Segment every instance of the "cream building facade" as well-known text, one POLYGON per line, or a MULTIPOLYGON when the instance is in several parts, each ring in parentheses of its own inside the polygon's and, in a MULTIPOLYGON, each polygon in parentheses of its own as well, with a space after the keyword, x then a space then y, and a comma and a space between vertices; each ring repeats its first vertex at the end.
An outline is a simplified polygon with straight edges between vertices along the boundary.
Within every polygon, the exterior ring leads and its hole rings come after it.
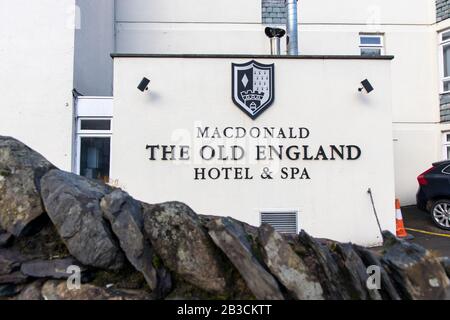
MULTIPOLYGON (((0 62, 0 89, 2 93, 2 107, 0 111, 0 133, 17 137, 42 153, 61 168, 86 175, 96 175, 89 167, 89 162, 99 164, 101 159, 95 155, 94 148, 110 148, 104 157, 101 175, 120 184, 122 172, 115 170, 121 166, 115 146, 116 122, 120 121, 116 109, 123 101, 115 101, 118 79, 114 75, 114 61, 109 54, 176 54, 265 55, 270 53, 270 43, 264 32, 265 26, 285 27, 285 16, 283 0, 167 0, 163 1, 133 0, 70 0, 14 1, 0 0, 0 62), (105 138, 100 146, 95 144, 95 138, 105 138), (95 145, 83 147, 83 140, 95 145), (95 120, 107 120, 109 124, 95 122, 95 120), (83 128, 81 120, 90 121, 83 128)), ((450 6, 446 0, 376 0, 372 1, 350 0, 343 2, 332 0, 300 0, 298 6, 299 55, 346 56, 373 55, 394 56, 386 74, 380 77, 374 92, 383 89, 392 109, 390 124, 394 161, 395 195, 405 205, 414 204, 417 187, 416 177, 434 162, 448 158, 450 147, 450 100, 447 96, 447 64, 448 31, 450 6)), ((321 129, 333 126, 334 115, 330 112, 325 92, 317 87, 314 92, 320 103, 307 105, 321 116, 314 117, 321 129)), ((377 124, 355 114, 346 116, 352 120, 348 126, 363 124, 368 136, 374 136, 370 143, 377 144, 377 124)), ((340 67, 321 81, 332 79, 337 82, 348 83, 348 73, 345 68, 346 62, 341 60, 340 67)), ((305 67, 303 72, 300 62, 295 64, 300 77, 308 76, 313 80, 317 79, 316 69, 305 67)), ((144 200, 153 201, 144 188, 131 187, 144 200)), ((374 170, 390 170, 374 163, 374 170)), ((152 77, 151 67, 141 75, 152 77)), ((348 64, 349 71, 360 63, 348 64)), ((282 41, 282 54, 287 49, 282 41)), ((362 76, 365 69, 362 63, 360 68, 362 76)), ((367 64, 374 63, 368 58, 367 64)))

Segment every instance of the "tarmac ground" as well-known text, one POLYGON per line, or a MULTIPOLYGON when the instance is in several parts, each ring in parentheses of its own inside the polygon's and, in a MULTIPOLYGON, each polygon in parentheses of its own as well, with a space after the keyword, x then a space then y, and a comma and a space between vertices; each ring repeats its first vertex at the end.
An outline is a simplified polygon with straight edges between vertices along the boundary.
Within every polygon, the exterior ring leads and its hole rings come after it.
POLYGON ((435 226, 428 213, 419 209, 415 206, 410 206, 406 207, 402 207, 402 213, 405 227, 408 233, 414 236, 414 240, 409 240, 437 253, 440 256, 450 257, 450 232, 439 228, 435 226))

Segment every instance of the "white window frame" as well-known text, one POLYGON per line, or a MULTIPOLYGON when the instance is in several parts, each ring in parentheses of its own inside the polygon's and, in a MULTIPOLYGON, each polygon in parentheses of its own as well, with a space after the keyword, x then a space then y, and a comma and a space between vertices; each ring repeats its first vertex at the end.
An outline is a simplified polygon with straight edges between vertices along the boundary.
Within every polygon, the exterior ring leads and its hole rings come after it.
POLYGON ((444 94, 445 93, 450 93, 450 90, 445 91, 444 86, 445 88, 444 84, 446 81, 450 81, 450 76, 445 77, 444 74, 444 47, 448 45, 450 45, 450 38, 447 40, 443 40, 444 33, 445 34, 450 33, 450 29, 446 29, 446 30, 440 32, 439 35, 439 62, 440 82, 440 93, 444 94))
POLYGON ((94 137, 92 138, 101 137, 110 138, 110 175, 111 177, 113 142, 113 130, 114 126, 113 115, 113 97, 85 96, 78 96, 75 101, 75 115, 73 124, 75 129, 73 141, 74 145, 73 152, 72 167, 75 174, 80 174, 81 139, 85 138, 94 137), (81 130, 81 120, 111 120, 111 125, 110 130, 81 130))
POLYGON ((362 49, 380 49, 380 55, 385 55, 384 35, 385 34, 374 34, 364 33, 360 33, 359 36, 359 47, 360 55, 362 55, 362 49), (380 40, 380 44, 362 44, 361 39, 362 37, 367 38, 379 38, 380 40))
POLYGON ((81 147, 81 138, 110 138, 110 169, 109 178, 111 175, 112 147, 113 141, 112 142, 113 136, 113 117, 77 117, 76 122, 77 120, 76 126, 77 130, 76 135, 76 153, 75 160, 76 158, 75 164, 76 174, 80 175, 81 147), (81 120, 109 120, 111 123, 110 130, 81 130, 81 120))
POLYGON ((450 147, 450 141, 448 141, 447 137, 449 136, 450 138, 450 131, 444 131, 442 137, 442 148, 443 160, 450 160, 447 156, 447 148, 450 147))
POLYGON ((113 130, 113 124, 112 117, 93 117, 89 116, 91 117, 78 117, 77 120, 77 133, 80 134, 112 134, 113 130), (82 130, 81 127, 81 122, 84 120, 101 120, 110 121, 110 130, 82 130))

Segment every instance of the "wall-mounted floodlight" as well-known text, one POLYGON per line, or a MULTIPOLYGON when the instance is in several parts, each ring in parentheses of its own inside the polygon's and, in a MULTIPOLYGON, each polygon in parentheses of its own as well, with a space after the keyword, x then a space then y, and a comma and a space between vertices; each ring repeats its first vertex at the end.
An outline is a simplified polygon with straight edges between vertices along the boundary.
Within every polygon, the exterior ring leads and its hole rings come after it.
POLYGON ((150 88, 148 88, 150 81, 150 80, 145 77, 144 77, 140 83, 137 88, 141 91, 143 92, 148 90, 150 88))
POLYGON ((367 94, 373 91, 374 89, 370 82, 366 79, 361 82, 361 86, 363 86, 358 89, 359 92, 365 91, 367 94))

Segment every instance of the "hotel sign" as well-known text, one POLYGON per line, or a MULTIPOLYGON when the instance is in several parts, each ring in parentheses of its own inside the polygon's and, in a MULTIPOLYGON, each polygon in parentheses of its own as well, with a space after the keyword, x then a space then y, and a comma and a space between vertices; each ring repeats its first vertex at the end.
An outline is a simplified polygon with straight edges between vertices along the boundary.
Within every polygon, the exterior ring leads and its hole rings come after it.
POLYGON ((193 179, 198 181, 207 180, 253 180, 259 178, 263 180, 279 179, 284 180, 309 180, 313 177, 305 165, 310 162, 323 161, 327 162, 344 161, 354 161, 360 159, 362 151, 359 146, 351 144, 336 144, 318 145, 307 142, 311 134, 310 130, 305 127, 253 127, 249 128, 239 127, 199 127, 195 127, 194 140, 191 145, 170 145, 150 144, 146 146, 150 161, 169 161, 202 164, 193 168, 193 179), (296 165, 287 167, 274 165, 289 162, 296 165), (259 163, 264 163, 263 167, 259 168, 259 163))
MULTIPOLYGON (((262 127, 254 126, 250 128, 242 127, 223 127, 195 126, 193 134, 188 134, 189 144, 179 145, 150 144, 146 146, 150 161, 171 161, 193 165, 193 180, 199 181, 206 180, 252 180, 256 179, 269 180, 277 179, 286 180, 312 180, 312 175, 307 167, 306 163, 321 161, 331 162, 336 161, 354 161, 361 157, 362 152, 359 146, 351 144, 338 144, 318 145, 310 142, 311 130, 305 127, 262 127), (292 166, 282 166, 289 162, 292 166)), ((255 119, 273 104, 275 96, 275 69, 274 64, 262 64, 253 60, 243 64, 232 64, 232 101, 251 118, 255 119)))

